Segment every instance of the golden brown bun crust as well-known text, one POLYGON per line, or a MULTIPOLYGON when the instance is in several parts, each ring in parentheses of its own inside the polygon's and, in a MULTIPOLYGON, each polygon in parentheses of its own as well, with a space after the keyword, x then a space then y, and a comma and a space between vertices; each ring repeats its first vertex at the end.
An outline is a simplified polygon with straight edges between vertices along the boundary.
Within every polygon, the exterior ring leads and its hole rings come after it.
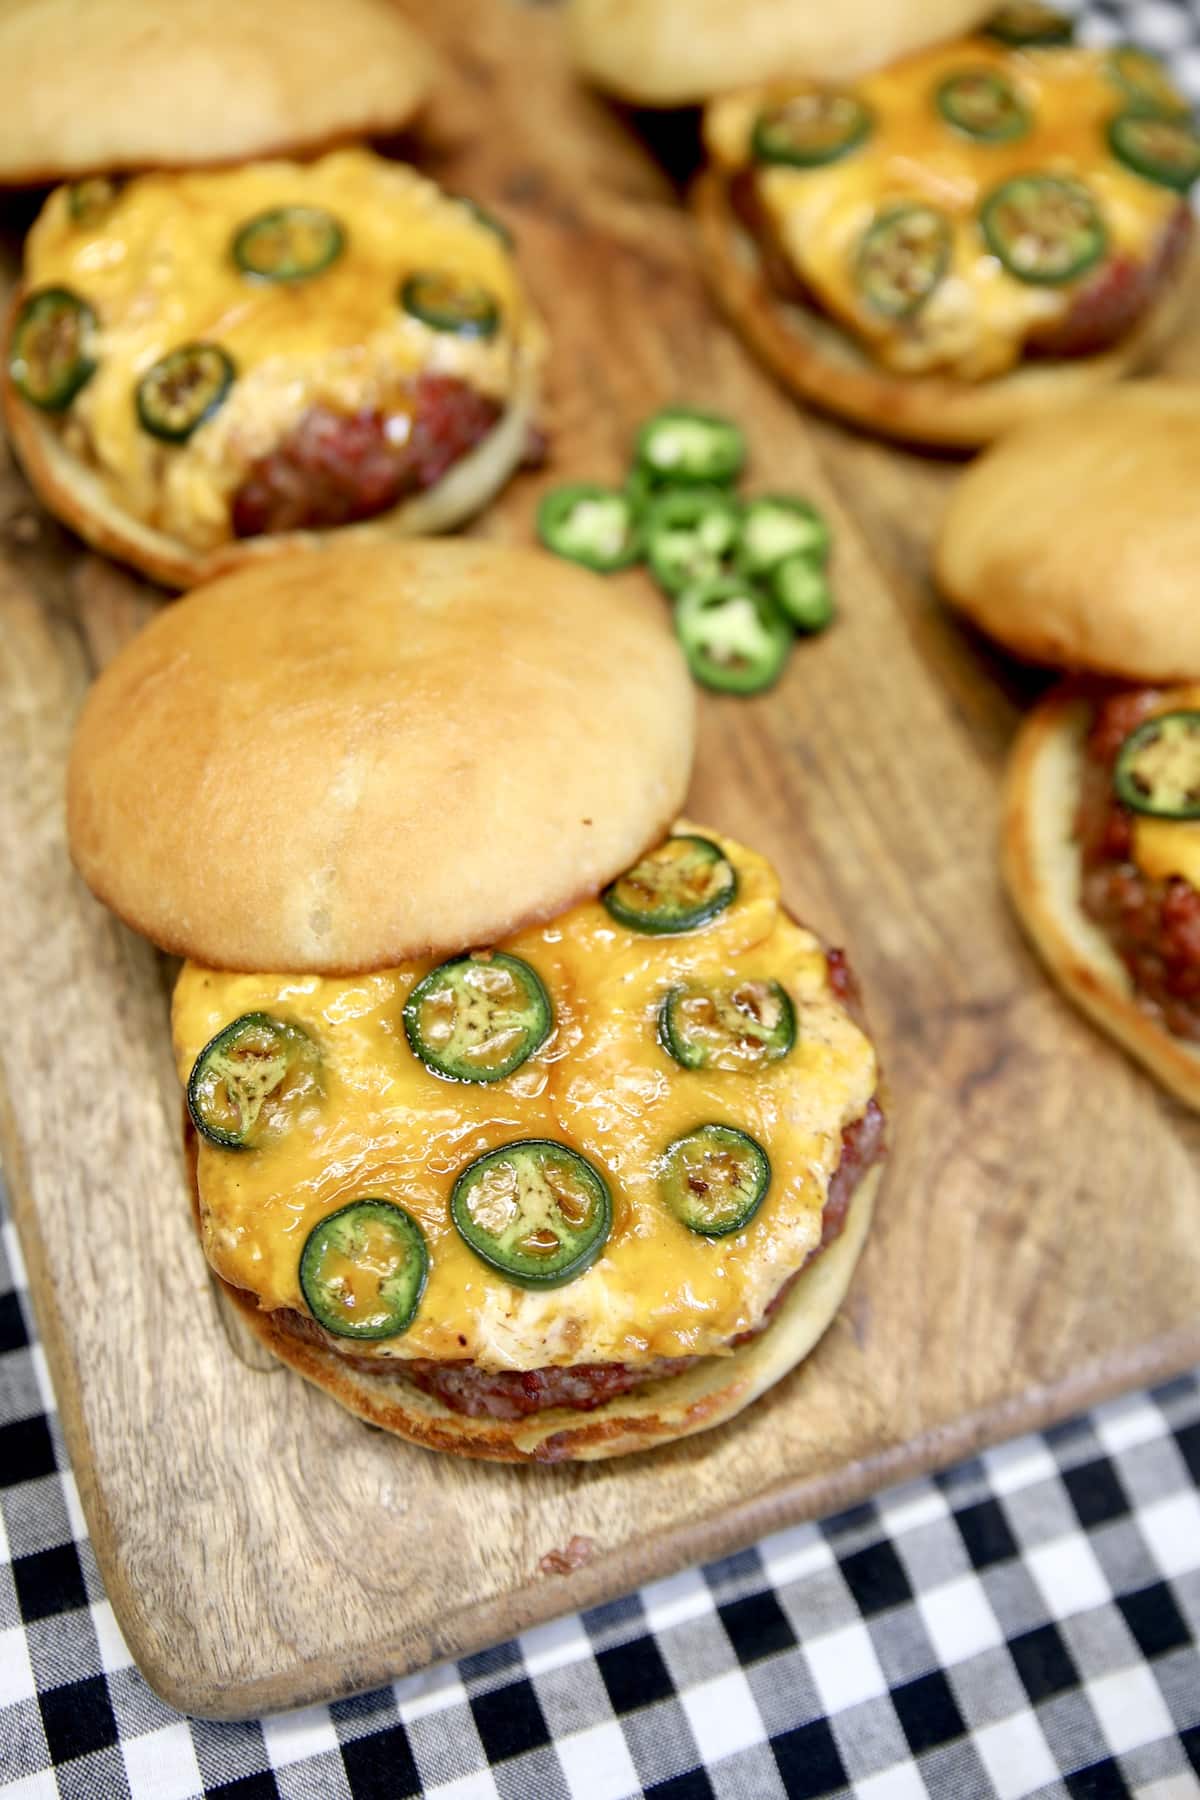
POLYGON ((1025 720, 1016 739, 1007 775, 1002 824, 1002 867, 1008 890, 1022 923, 1053 977, 1072 1001, 1183 1102, 1200 1110, 1200 1049, 1171 1034, 1137 1004, 1128 975, 1104 933, 1084 913, 1079 903, 1080 857, 1072 832, 1080 791, 1085 739, 1092 709, 1090 700, 1067 688, 1048 697, 1025 720))
POLYGON ((568 39, 575 63, 591 81, 625 99, 656 107, 697 103, 718 93, 772 79, 805 76, 824 81, 846 80, 930 44, 968 32, 994 9, 995 0, 840 0, 835 4, 805 4, 800 0, 571 0, 567 12, 568 39))
POLYGON ((327 145, 340 139, 398 131, 415 114, 433 85, 437 64, 432 51, 404 20, 391 0, 340 0, 333 10, 322 0, 58 0, 10 0, 0 11, 0 186, 37 185, 95 172, 230 162, 327 145))
POLYGON ((867 1235, 882 1170, 876 1166, 864 1176, 853 1199, 842 1234, 800 1275, 771 1324, 759 1337, 727 1357, 707 1357, 683 1373, 611 1401, 591 1412, 556 1407, 517 1421, 465 1417, 401 1378, 358 1369, 331 1351, 288 1332, 271 1314, 260 1311, 250 1294, 226 1287, 249 1325, 269 1350, 358 1416, 423 1447, 474 1458, 510 1462, 550 1462, 606 1458, 656 1447, 729 1420, 802 1361, 826 1330, 841 1305, 867 1235))
MULTIPOLYGON (((530 314, 507 407, 494 428, 431 489, 401 501, 389 511, 363 523, 319 531, 297 531, 231 541, 211 551, 200 552, 135 518, 117 505, 98 474, 65 447, 52 420, 24 401, 9 376, 7 351, 0 372, 0 406, 10 442, 32 487, 46 508, 96 550, 128 564, 169 589, 188 589, 232 570, 331 542, 372 543, 451 530, 483 509, 520 466, 536 416, 545 343, 541 322, 530 314)), ((6 345, 24 293, 15 294, 3 333, 6 345)))
POLYGON ((936 550, 936 570, 942 590, 980 628, 1029 661, 1118 675, 1139 684, 1180 681, 1200 675, 1200 383, 1155 381, 1125 385, 1027 425, 991 449, 962 477, 948 505, 936 550))
POLYGON ((1166 286, 1139 325, 1109 351, 1083 358, 1027 361, 1011 374, 976 384, 942 377, 909 377, 893 374, 870 360, 844 332, 813 309, 787 303, 771 292, 753 240, 731 210, 724 176, 710 169, 698 181, 692 193, 704 267, 717 299, 754 350, 782 382, 800 398, 886 437, 934 446, 972 449, 1019 425, 1078 400, 1132 372, 1159 353, 1178 328, 1193 292, 1200 256, 1194 251, 1184 270, 1166 286))
POLYGON ((662 608, 636 578, 602 578, 541 552, 470 541, 411 541, 278 556, 224 577, 165 610, 110 663, 87 697, 67 771, 71 854, 88 884, 122 919, 165 949, 222 970, 353 972, 496 941, 591 894, 661 837, 677 812, 689 779, 694 735, 694 691, 662 608))

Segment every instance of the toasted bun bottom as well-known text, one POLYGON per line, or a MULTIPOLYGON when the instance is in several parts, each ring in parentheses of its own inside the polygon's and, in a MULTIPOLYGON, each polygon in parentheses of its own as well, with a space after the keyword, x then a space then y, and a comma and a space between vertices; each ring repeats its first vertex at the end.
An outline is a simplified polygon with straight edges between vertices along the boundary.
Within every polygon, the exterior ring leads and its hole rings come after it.
POLYGON ((1086 698, 1069 688, 1052 694, 1028 716, 1017 736, 1007 775, 1002 824, 1002 866, 1007 887, 1022 923, 1055 980, 1091 1020, 1111 1035, 1181 1101, 1200 1110, 1200 1051, 1169 1032, 1138 1004, 1130 978, 1106 935, 1084 914, 1080 902, 1081 856, 1073 831, 1081 790, 1085 740, 1093 707, 1086 698))
POLYGON ((130 565, 166 587, 185 590, 232 570, 298 549, 429 535, 450 530, 484 508, 515 471, 523 457, 538 401, 542 342, 541 326, 535 326, 520 352, 515 384, 506 410, 486 438, 460 459, 434 487, 363 523, 328 530, 287 532, 234 541, 207 552, 196 551, 120 509, 97 472, 67 451, 52 423, 22 399, 5 370, 2 389, 3 413, 9 437, 33 489, 48 509, 93 548, 130 565))
POLYGON ((881 1173, 877 1164, 859 1182, 841 1235, 801 1274, 765 1332, 727 1357, 706 1357, 678 1376, 666 1378, 588 1412, 557 1407, 514 1421, 462 1416, 396 1374, 377 1375, 352 1366, 335 1353, 291 1334, 244 1290, 225 1287, 251 1329, 273 1354, 365 1421, 423 1447, 478 1459, 518 1463, 596 1460, 652 1448, 729 1421, 804 1359, 824 1334, 842 1303, 868 1232, 881 1173))
POLYGON ((945 377, 896 375, 871 361, 847 333, 815 310, 783 299, 770 288, 755 241, 733 211, 724 174, 709 168, 696 183, 692 197, 705 271, 718 301, 761 359, 796 396, 887 437, 948 448, 974 448, 1027 420, 1053 410, 1127 374, 1157 355, 1176 331, 1185 312, 1198 256, 1193 251, 1179 274, 1166 285, 1139 324, 1110 350, 1088 357, 1030 362, 1003 376, 976 384, 945 377))

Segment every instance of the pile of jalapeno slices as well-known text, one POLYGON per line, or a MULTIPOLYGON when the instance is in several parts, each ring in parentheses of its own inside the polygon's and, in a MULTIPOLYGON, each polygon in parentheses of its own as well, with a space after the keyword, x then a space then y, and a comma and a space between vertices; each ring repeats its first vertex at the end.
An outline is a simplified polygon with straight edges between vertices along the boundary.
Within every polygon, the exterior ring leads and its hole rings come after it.
MULTIPOLYGON (((518 1287, 547 1290, 578 1278, 602 1255, 613 1228, 613 1199, 607 1173, 570 1145, 549 1137, 525 1137, 491 1147, 459 1169, 447 1197, 447 1216, 464 1245, 488 1268, 518 1287)), ((438 1078, 475 1085, 496 1082, 513 1073, 546 1044, 554 1027, 554 1001, 536 969, 510 952, 495 950, 456 956, 436 966, 413 984, 401 1011, 404 1033, 413 1056, 438 1078)), ((367 1194, 339 1207, 312 1227, 298 1256, 298 1284, 312 1316, 334 1336, 377 1341, 402 1334, 417 1316, 431 1264, 425 1231, 411 1212, 383 1194, 367 1194)), ((303 1025, 256 1010, 224 1025, 198 1054, 187 1084, 188 1115, 201 1139, 226 1156, 263 1150, 298 1124, 298 1112, 323 1097, 321 1049, 303 1025)), ((796 1008, 782 983, 766 975, 671 979, 656 999, 648 1031, 684 1083, 697 1071, 753 1076, 791 1055, 797 1040, 796 1008)), ((767 1197, 773 1176, 768 1151, 730 1119, 706 1119, 660 1145, 652 1166, 662 1207, 681 1227, 709 1241, 737 1234, 749 1227, 767 1197)), ((719 844, 697 832, 669 836, 608 885, 600 899, 617 930, 648 938, 687 936, 708 926, 737 901, 738 871, 719 844)))
POLYGON ((780 493, 744 499, 733 490, 746 462, 746 437, 735 423, 716 414, 672 406, 650 417, 638 430, 631 469, 623 488, 576 482, 550 490, 541 501, 537 532, 544 547, 597 573, 610 573, 643 562, 673 604, 675 629, 695 680, 716 691, 746 695, 762 692, 779 678, 796 635, 819 633, 832 621, 834 610, 827 574, 831 532, 822 516, 806 499, 780 493))

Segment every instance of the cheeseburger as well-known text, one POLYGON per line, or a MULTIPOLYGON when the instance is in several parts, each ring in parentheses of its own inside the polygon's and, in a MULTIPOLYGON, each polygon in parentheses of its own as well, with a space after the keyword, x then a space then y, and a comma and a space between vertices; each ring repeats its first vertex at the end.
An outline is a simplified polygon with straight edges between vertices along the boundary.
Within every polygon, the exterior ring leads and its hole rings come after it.
POLYGON ((399 129, 417 112, 434 78, 432 56, 387 0, 346 0, 335 21, 319 0, 255 8, 181 0, 167 12, 149 0, 94 0, 80 15, 63 0, 43 0, 0 15, 0 184, 57 181, 27 239, 21 285, 9 314, 2 376, 4 419, 23 466, 45 504, 90 543, 175 588, 338 530, 358 538, 431 532, 455 525, 488 500, 525 454, 536 400, 544 334, 521 283, 505 228, 476 206, 360 145, 329 149, 330 142, 399 129), (53 72, 37 78, 52 49, 53 72))
POLYGON ((185 959, 174 993, 173 1032, 200 1236, 211 1267, 271 1351, 368 1420, 428 1448, 511 1461, 604 1457, 663 1443, 729 1419, 806 1355, 837 1310, 868 1230, 884 1141, 877 1062, 844 958, 790 918, 765 858, 678 813, 692 764, 693 694, 678 649, 649 597, 532 551, 415 542, 264 562, 223 577, 161 615, 105 670, 86 703, 70 757, 68 807, 71 850, 86 881, 126 922, 185 959))

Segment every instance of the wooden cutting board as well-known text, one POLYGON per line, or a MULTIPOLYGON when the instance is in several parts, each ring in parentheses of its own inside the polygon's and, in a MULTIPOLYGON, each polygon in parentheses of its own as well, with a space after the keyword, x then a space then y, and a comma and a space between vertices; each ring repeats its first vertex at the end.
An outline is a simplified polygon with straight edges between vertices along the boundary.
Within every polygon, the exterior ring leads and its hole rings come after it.
MULTIPOLYGON (((620 474, 635 421, 671 397, 725 409, 750 430, 754 485, 808 492, 834 520, 840 623, 797 653, 776 692, 752 702, 705 698, 691 814, 760 847, 778 864, 792 908, 854 954, 886 1062, 895 1114, 894 1150, 873 1236, 843 1313, 812 1360, 733 1425, 649 1456, 578 1468, 514 1469, 442 1459, 373 1433, 246 1342, 218 1305, 193 1233, 179 1146, 180 1099, 168 1047, 165 964, 89 899, 67 867, 60 789, 72 721, 90 676, 161 603, 161 596, 83 550, 41 513, 11 465, 0 471, 0 812, 6 861, 0 1000, 0 1114, 5 1168, 83 1506, 112 1603, 140 1666, 163 1697, 191 1713, 233 1718, 362 1689, 715 1554, 1200 1359, 1200 1121, 1186 1115, 1069 1010, 1043 978, 1001 901, 994 850, 998 777, 1020 705, 1034 686, 951 621, 930 590, 927 550, 955 465, 893 451, 814 420, 772 390, 705 301, 676 193, 634 121, 576 89, 565 74, 556 14, 493 0, 448 0, 428 11, 456 65, 422 140, 422 160, 448 185, 496 203, 518 230, 522 259, 554 331, 551 470, 517 480, 481 529, 523 543, 545 482, 620 474), (590 1559, 562 1575, 543 1560, 578 1538, 590 1559)), ((657 130, 659 152, 686 157, 687 123, 657 130)), ((1200 372, 1200 328, 1175 353, 1175 367, 1200 372)))

